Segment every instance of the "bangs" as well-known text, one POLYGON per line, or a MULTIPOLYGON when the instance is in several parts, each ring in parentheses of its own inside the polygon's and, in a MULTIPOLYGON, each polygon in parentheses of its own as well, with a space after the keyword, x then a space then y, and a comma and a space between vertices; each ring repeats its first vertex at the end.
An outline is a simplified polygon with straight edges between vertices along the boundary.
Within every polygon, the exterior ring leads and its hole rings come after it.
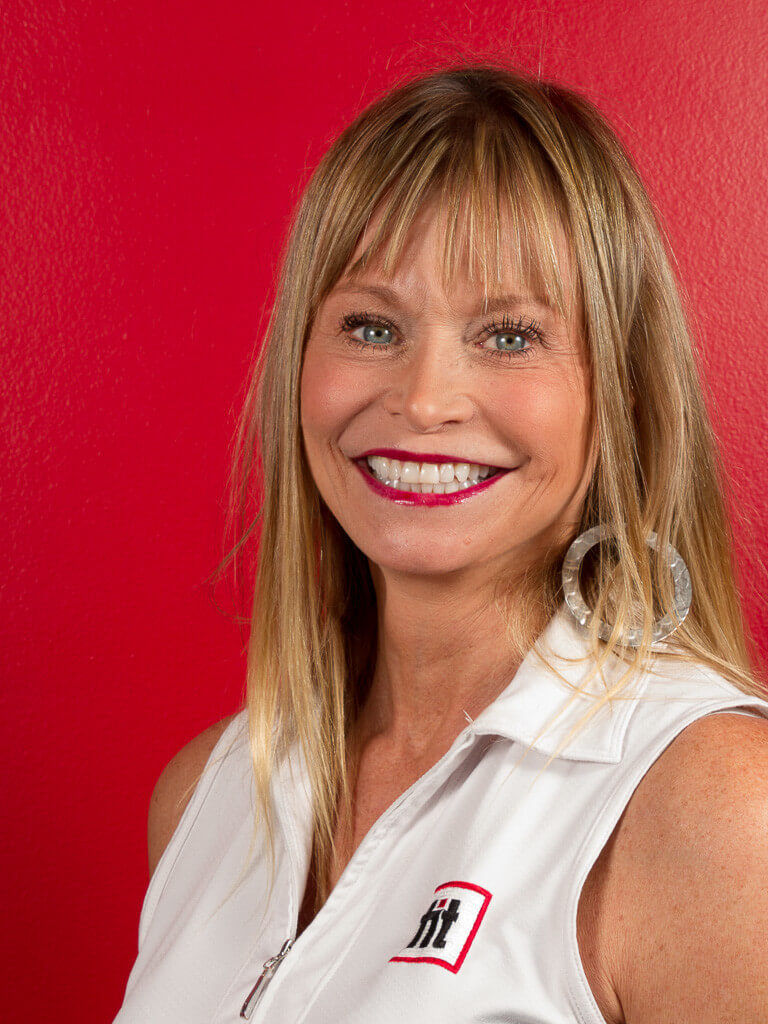
POLYGON ((368 248, 345 270, 344 278, 358 279, 374 262, 386 278, 393 276, 416 218, 425 206, 434 202, 445 220, 441 258, 441 282, 447 293, 457 273, 466 274, 473 285, 481 284, 485 304, 498 293, 510 271, 531 297, 555 309, 568 322, 575 305, 579 276, 571 242, 565 202, 545 153, 518 127, 510 138, 510 124, 493 126, 481 118, 467 134, 448 133, 427 139, 413 146, 408 161, 399 165, 397 177, 386 185, 375 211, 382 213, 368 248), (563 239, 573 267, 571 294, 566 294, 558 257, 558 239, 563 239))

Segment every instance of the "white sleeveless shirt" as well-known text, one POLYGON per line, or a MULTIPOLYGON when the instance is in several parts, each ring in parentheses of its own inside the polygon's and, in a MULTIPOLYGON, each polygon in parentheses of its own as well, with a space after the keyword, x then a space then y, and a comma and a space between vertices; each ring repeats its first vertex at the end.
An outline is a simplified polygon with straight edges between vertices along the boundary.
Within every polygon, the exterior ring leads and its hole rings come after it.
MULTIPOLYGON (((605 1024, 584 973, 575 933, 578 899, 586 877, 644 774, 682 729, 702 716, 727 709, 753 708, 768 718, 768 701, 746 695, 706 667, 676 663, 639 675, 614 706, 604 706, 539 776, 546 760, 592 702, 578 696, 522 759, 534 736, 572 696, 571 688, 542 664, 533 648, 503 692, 460 732, 450 749, 381 815, 355 852, 324 906, 248 1000, 266 962, 294 938, 309 865, 311 840, 309 794, 303 761, 296 746, 275 772, 272 789, 276 819, 276 869, 273 895, 267 908, 268 851, 257 844, 249 858, 254 796, 244 711, 224 731, 149 884, 140 918, 138 952, 115 1024, 321 1024, 422 1024, 426 1021, 493 1024, 605 1024)), ((563 603, 537 642, 569 683, 579 686, 590 666, 560 660, 586 655, 585 633, 563 603)), ((610 685, 620 676, 622 666, 614 658, 602 673, 610 685)), ((603 683, 593 679, 589 692, 601 692, 603 683)))

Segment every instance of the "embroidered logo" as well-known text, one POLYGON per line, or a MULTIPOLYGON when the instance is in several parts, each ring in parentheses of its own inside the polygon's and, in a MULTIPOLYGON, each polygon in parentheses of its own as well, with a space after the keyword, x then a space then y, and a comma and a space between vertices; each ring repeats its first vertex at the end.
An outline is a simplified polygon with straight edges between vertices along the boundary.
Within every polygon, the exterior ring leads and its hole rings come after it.
POLYGON ((491 899, 491 893, 482 887, 464 881, 452 881, 437 886, 434 891, 434 897, 427 910, 421 917, 416 931, 410 942, 395 956, 391 957, 389 961, 423 962, 436 964, 456 973, 460 968, 469 950, 491 899))

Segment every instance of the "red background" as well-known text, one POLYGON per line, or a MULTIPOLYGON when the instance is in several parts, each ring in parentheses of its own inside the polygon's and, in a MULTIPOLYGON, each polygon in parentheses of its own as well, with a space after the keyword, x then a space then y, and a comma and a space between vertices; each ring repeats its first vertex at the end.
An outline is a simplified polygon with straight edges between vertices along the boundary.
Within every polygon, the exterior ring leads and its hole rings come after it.
POLYGON ((723 453, 737 485, 737 527, 747 616, 761 647, 767 639, 762 560, 766 553, 766 342, 768 16, 760 0, 704 0, 683 6, 657 0, 519 4, 394 0, 383 9, 361 2, 268 4, 90 0, 24 4, 6 0, 2 10, 2 289, 0 293, 4 550, 2 597, 4 817, 11 837, 4 850, 3 1019, 19 1022, 41 1012, 64 1024, 103 1024, 116 1014, 135 954, 139 910, 146 885, 146 811, 151 790, 163 765, 188 738, 237 706, 244 668, 239 630, 215 604, 206 578, 220 558, 227 452, 249 359, 272 295, 274 271, 288 216, 307 175, 336 132, 380 91, 433 60, 471 51, 514 55, 527 66, 584 90, 608 114, 638 162, 664 218, 691 301, 723 453))

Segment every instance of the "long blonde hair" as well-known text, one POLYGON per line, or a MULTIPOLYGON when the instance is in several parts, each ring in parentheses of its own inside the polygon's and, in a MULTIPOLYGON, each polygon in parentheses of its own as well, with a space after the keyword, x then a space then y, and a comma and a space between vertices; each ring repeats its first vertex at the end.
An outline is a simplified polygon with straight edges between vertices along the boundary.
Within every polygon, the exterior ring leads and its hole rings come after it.
MULTIPOLYGON (((318 910, 327 897, 337 808, 350 800, 350 730, 373 673, 377 644, 376 600, 367 561, 324 506, 308 468, 301 440, 299 398, 303 349, 320 303, 343 274, 356 274, 383 252, 385 272, 396 264, 411 221, 426 202, 437 199, 448 215, 442 278, 449 281, 462 243, 481 265, 484 287, 506 259, 565 314, 579 301, 592 372, 594 416, 599 435, 598 461, 575 535, 599 523, 609 523, 616 534, 612 558, 604 547, 583 571, 582 588, 593 613, 588 635, 597 673, 612 654, 626 662, 628 670, 577 724, 576 732, 605 702, 614 699, 651 654, 651 624, 660 614, 673 613, 673 584, 663 557, 664 544, 673 543, 689 567, 694 603, 664 656, 709 665, 747 694, 765 696, 754 674, 734 575, 732 534, 726 507, 726 480, 708 415, 669 245, 635 166, 611 127, 591 102, 564 86, 536 79, 503 60, 455 61, 405 82, 367 107, 331 144, 303 190, 281 256, 275 301, 256 353, 234 443, 229 521, 235 540, 217 571, 241 560, 258 534, 253 587, 250 569, 240 573, 241 589, 252 598, 245 703, 258 806, 253 835, 266 834, 274 862, 270 785, 279 758, 298 740, 308 769, 313 807, 313 858, 318 910), (558 225, 566 232, 578 294, 564 295, 553 242, 558 225), (348 263, 374 210, 384 211, 371 245, 353 267, 348 263), (499 219, 502 202, 513 218, 515 245, 506 246, 499 219), (622 647, 623 630, 640 624, 645 632, 639 649, 622 647), (597 633, 600 618, 615 624, 612 637, 604 643, 597 633), (645 543, 651 530, 660 538, 657 553, 645 543)), ((506 604, 502 587, 498 599, 511 638, 522 653, 537 639, 520 606, 535 607, 549 617, 560 606, 563 550, 552 551, 525 581, 533 600, 506 604)))

